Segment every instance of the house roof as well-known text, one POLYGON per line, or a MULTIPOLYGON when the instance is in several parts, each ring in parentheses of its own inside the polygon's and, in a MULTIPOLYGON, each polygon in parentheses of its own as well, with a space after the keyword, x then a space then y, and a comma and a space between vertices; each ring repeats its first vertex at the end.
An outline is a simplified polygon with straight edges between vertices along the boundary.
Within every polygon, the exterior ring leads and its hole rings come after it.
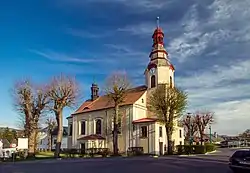
MULTIPOLYGON (((88 100, 83 103, 72 115, 74 115, 82 113, 95 111, 105 109, 114 107, 114 103, 111 101, 107 95, 106 95, 98 97, 95 101, 88 100)), ((126 95, 124 99, 124 101, 121 105, 121 106, 133 104, 144 94, 147 89, 147 87, 145 86, 141 86, 127 90, 126 95)), ((69 116, 68 118, 70 118, 69 116)))
POLYGON ((79 140, 105 140, 105 138, 100 135, 96 134, 90 134, 92 135, 85 136, 78 139, 79 140))
MULTIPOLYGON (((63 136, 68 136, 68 127, 63 127, 63 136)), ((57 127, 52 131, 51 135, 53 136, 56 136, 58 131, 58 127, 57 127)))
POLYGON ((2 145, 3 149, 6 148, 10 148, 10 143, 7 139, 3 138, 5 139, 0 139, 1 143, 2 141, 3 147, 2 145))

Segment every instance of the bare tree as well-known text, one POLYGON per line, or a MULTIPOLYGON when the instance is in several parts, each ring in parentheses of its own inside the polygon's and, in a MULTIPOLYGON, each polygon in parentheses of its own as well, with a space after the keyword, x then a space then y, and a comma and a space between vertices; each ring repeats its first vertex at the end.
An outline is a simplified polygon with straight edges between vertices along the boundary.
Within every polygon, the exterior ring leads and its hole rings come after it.
POLYGON ((203 140, 205 130, 207 126, 208 125, 212 124, 214 121, 214 113, 210 112, 197 112, 195 118, 195 122, 197 126, 200 136, 201 143, 202 145, 204 141, 203 140))
POLYGON ((189 115, 184 116, 181 121, 182 125, 183 125, 186 132, 186 139, 190 140, 190 142, 191 142, 190 138, 194 136, 198 131, 198 127, 195 120, 196 117, 192 114, 191 115, 187 114, 189 115))
POLYGON ((187 93, 177 88, 171 88, 163 84, 162 84, 153 89, 151 94, 149 98, 148 107, 148 109, 156 115, 160 122, 162 122, 165 126, 166 133, 167 137, 168 147, 168 154, 172 154, 173 150, 173 146, 172 136, 174 129, 175 124, 175 120, 181 116, 187 105, 187 93))
POLYGON ((57 124, 55 119, 51 117, 49 117, 48 119, 47 117, 46 123, 45 121, 47 128, 48 142, 48 150, 51 151, 52 147, 52 133, 55 129, 57 124))
POLYGON ((105 91, 110 100, 110 104, 113 104, 114 106, 115 112, 113 116, 113 153, 114 155, 118 155, 118 142, 119 124, 119 108, 122 103, 123 103, 126 96, 126 90, 130 88, 130 83, 126 75, 127 74, 119 73, 114 73, 106 79, 105 91))
POLYGON ((55 115, 57 123, 58 128, 57 139, 56 148, 54 156, 56 157, 60 157, 61 144, 62 140, 63 132, 63 109, 66 107, 70 107, 75 106, 78 96, 79 92, 79 88, 76 82, 73 78, 66 76, 60 75, 60 76, 53 78, 53 79, 50 86, 49 97, 52 103, 51 108, 53 111, 55 115))
POLYGON ((14 89, 14 104, 16 109, 20 114, 22 118, 24 125, 25 136, 28 137, 29 155, 29 156, 34 157, 35 155, 36 144, 37 140, 38 124, 40 118, 44 111, 47 104, 49 103, 48 96, 47 88, 45 87, 40 87, 32 85, 30 81, 26 80, 22 81, 15 84, 14 89))

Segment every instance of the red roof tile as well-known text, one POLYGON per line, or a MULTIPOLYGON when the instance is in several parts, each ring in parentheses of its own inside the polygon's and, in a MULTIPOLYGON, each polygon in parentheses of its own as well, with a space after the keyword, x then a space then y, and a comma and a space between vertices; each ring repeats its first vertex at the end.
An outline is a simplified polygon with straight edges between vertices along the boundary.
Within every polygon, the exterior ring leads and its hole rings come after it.
MULTIPOLYGON (((102 96, 100 96, 100 97, 93 101, 86 101, 71 115, 73 115, 81 113, 95 111, 110 108, 114 107, 114 104, 112 100, 106 95, 102 96)), ((124 101, 121 105, 121 106, 133 104, 144 94, 147 89, 147 87, 145 86, 139 86, 139 87, 128 89, 124 101)))

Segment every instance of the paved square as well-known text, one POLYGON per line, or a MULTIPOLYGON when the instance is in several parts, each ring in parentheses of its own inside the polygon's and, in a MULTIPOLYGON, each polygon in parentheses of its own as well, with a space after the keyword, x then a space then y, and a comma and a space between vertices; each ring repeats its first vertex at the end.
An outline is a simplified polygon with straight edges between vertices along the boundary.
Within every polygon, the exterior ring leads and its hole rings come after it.
POLYGON ((1 165, 1 173, 75 173, 79 172, 94 173, 131 173, 135 172, 152 173, 209 173, 230 173, 227 163, 213 161, 181 159, 175 158, 171 159, 159 158, 145 158, 124 158, 96 159, 69 160, 54 161, 50 161, 23 163, 12 163, 1 165))

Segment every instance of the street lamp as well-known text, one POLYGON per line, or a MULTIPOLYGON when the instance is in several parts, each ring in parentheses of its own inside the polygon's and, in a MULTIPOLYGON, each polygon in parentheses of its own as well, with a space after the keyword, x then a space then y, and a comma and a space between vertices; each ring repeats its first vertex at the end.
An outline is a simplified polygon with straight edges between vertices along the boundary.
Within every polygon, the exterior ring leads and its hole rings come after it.
POLYGON ((190 145, 192 145, 193 141, 192 142, 191 129, 191 113, 186 113, 188 114, 187 117, 189 120, 189 137, 190 145))
POLYGON ((210 137, 210 145, 212 142, 212 136, 211 129, 211 125, 209 125, 209 129, 210 137))

